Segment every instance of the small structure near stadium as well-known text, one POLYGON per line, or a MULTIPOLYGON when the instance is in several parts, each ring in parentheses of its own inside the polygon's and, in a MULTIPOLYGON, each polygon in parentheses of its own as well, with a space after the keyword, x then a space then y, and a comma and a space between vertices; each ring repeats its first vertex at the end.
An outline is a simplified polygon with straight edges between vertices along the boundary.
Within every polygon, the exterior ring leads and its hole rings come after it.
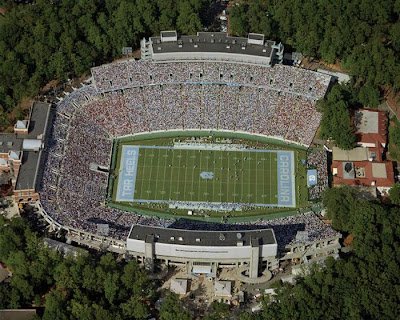
POLYGON ((170 290, 170 291, 180 295, 185 295, 188 291, 188 280, 186 279, 171 279, 170 290))
POLYGON ((50 104, 38 102, 35 102, 31 108, 28 120, 18 120, 14 127, 14 133, 10 134, 0 134, 0 172, 7 175, 9 181, 2 181, 10 184, 13 188, 14 200, 17 203, 34 203, 39 199, 38 188, 39 179, 37 179, 40 174, 41 166, 44 160, 43 155, 43 148, 46 141, 49 130, 51 128, 48 124, 50 118, 51 110, 50 104))
POLYGON ((382 111, 363 109, 355 112, 353 117, 356 129, 357 142, 358 146, 350 150, 342 150, 333 146, 333 158, 332 169, 334 178, 333 183, 337 185, 343 184, 353 186, 358 186, 369 187, 377 191, 381 194, 386 194, 395 181, 394 176, 394 167, 392 161, 384 160, 384 154, 387 142, 388 119, 386 113, 382 111))

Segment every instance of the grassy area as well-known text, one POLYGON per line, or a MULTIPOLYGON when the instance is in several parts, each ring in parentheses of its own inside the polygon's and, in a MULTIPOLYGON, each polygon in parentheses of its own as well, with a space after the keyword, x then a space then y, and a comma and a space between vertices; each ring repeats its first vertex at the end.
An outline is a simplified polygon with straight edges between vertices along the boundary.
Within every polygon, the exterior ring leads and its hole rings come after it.
MULTIPOLYGON (((135 195, 135 199, 159 199, 163 200, 170 199, 172 195, 177 200, 202 201, 209 197, 211 202, 238 202, 253 198, 252 202, 273 204, 277 202, 276 197, 276 173, 268 176, 272 180, 267 184, 268 180, 259 181, 260 172, 267 178, 268 170, 264 170, 263 165, 257 163, 263 158, 261 153, 253 159, 247 160, 250 167, 243 165, 243 170, 237 176, 234 172, 234 161, 239 159, 233 159, 233 152, 229 157, 225 155, 226 159, 219 159, 220 155, 204 150, 200 153, 195 150, 186 150, 183 156, 184 150, 174 150, 170 156, 157 149, 150 148, 140 157, 139 166, 137 191, 135 195), (204 172, 214 172, 214 178, 220 179, 199 179, 200 173, 204 172), (202 157, 191 158, 197 152, 202 157), (165 165, 169 160, 171 167, 165 165), (193 180, 190 176, 198 177, 193 180), (218 188, 223 191, 215 192, 218 188), (221 180, 223 175, 226 180, 221 180), (180 180, 180 184, 174 180, 180 180), (217 161, 222 161, 222 165, 217 161), (242 183, 244 188, 242 193, 242 183)), ((303 208, 309 205, 306 178, 306 167, 301 161, 306 158, 306 150, 298 149, 288 145, 278 145, 253 140, 233 139, 232 143, 240 143, 267 150, 294 150, 295 170, 295 191, 297 208, 303 208)), ((117 180, 113 180, 111 192, 110 203, 116 205, 124 210, 165 216, 187 216, 187 210, 170 209, 166 203, 153 203, 149 204, 131 203, 117 203, 111 199, 115 199, 117 180)), ((202 217, 209 217, 217 219, 224 217, 231 217, 244 218, 253 217, 257 219, 287 212, 293 212, 296 208, 252 207, 241 211, 228 213, 224 212, 205 211, 201 212, 202 217)), ((117 151, 115 172, 118 172, 121 155, 121 145, 162 146, 172 146, 175 142, 188 139, 188 137, 163 137, 155 139, 120 141, 117 151)), ((218 137, 208 137, 209 142, 218 142, 218 137)), ((264 162, 273 160, 261 160, 264 162)), ((239 164, 238 168, 242 169, 239 164)))
POLYGON ((150 200, 200 201, 263 204, 278 204, 277 191, 277 152, 227 151, 202 150, 163 149, 155 148, 141 148, 139 154, 135 191, 135 199, 150 200))

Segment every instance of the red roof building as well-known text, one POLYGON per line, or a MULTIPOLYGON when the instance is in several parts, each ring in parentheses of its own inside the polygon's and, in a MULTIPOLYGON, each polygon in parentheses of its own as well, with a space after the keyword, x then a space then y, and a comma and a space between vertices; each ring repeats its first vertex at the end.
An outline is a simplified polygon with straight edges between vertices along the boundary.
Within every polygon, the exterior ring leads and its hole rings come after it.
POLYGON ((338 185, 342 184, 356 186, 365 186, 377 188, 381 193, 388 191, 395 181, 394 176, 394 169, 392 161, 383 161, 383 156, 387 142, 388 119, 385 112, 367 109, 354 111, 353 117, 357 138, 357 147, 351 150, 344 150, 334 147, 333 152, 332 172, 334 177, 333 184, 338 185))

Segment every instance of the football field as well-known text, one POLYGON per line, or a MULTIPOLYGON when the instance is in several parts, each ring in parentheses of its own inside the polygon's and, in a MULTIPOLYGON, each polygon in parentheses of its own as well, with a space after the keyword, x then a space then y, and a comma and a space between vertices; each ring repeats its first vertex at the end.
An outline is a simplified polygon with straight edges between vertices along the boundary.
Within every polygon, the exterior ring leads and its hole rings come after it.
POLYGON ((124 202, 168 202, 172 201, 251 204, 270 206, 295 206, 293 151, 235 149, 231 150, 204 149, 198 150, 156 146, 122 146, 118 175, 115 201, 124 202))

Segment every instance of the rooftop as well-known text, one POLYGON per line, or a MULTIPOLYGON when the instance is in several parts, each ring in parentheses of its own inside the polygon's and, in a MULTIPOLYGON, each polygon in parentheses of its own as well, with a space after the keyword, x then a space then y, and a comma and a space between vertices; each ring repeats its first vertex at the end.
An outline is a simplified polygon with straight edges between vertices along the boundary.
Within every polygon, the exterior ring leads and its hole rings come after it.
POLYGON ((15 189, 18 190, 35 189, 36 183, 36 179, 38 167, 38 162, 40 157, 40 153, 31 151, 24 151, 22 159, 22 165, 21 165, 16 184, 15 189))
POLYGON ((354 148, 350 150, 344 150, 337 147, 333 147, 332 149, 333 153, 333 160, 336 161, 361 161, 368 160, 368 150, 367 148, 359 147, 354 148))
MULTIPOLYGON (((198 32, 197 35, 182 35, 177 37, 178 41, 173 41, 163 42, 161 36, 152 37, 151 39, 153 46, 153 53, 189 52, 210 52, 233 53, 259 56, 270 57, 272 52, 272 47, 270 47, 276 43, 273 41, 265 41, 264 45, 254 44, 248 44, 248 38, 240 37, 232 37, 222 32, 198 32)), ((162 32, 163 37, 173 36, 172 31, 162 32)), ((261 35, 253 35, 254 39, 261 40, 261 35)))
POLYGON ((171 279, 170 290, 175 293, 178 294, 185 294, 187 293, 188 285, 188 280, 186 279, 171 279))
POLYGON ((252 238, 253 239, 259 238, 259 244, 276 244, 276 241, 274 233, 272 229, 247 230, 243 231, 203 231, 167 228, 163 228, 140 225, 134 225, 127 239, 135 239, 145 241, 152 241, 153 238, 155 242, 186 245, 203 246, 237 246, 238 242, 242 243, 245 246, 250 246, 252 238))
POLYGON ((214 291, 215 296, 231 296, 232 294, 231 289, 232 291, 232 285, 231 281, 220 281, 216 280, 215 282, 214 291))
POLYGON ((0 153, 7 153, 10 151, 18 151, 22 149, 22 141, 24 140, 17 138, 18 137, 14 134, 0 134, 0 153))
POLYGON ((376 144, 385 145, 387 136, 388 124, 388 118, 385 111, 381 111, 366 109, 360 109, 362 110, 355 111, 353 116, 356 129, 357 138, 357 142, 361 144, 365 143, 372 144, 376 144))
POLYGON ((379 114, 380 113, 367 110, 357 110, 359 111, 355 111, 355 123, 357 128, 357 132, 364 133, 378 133, 379 131, 379 127, 378 122, 379 114))
POLYGON ((50 104, 41 102, 36 102, 33 107, 30 119, 30 122, 28 134, 28 138, 34 139, 38 139, 38 135, 39 136, 46 132, 45 131, 47 127, 48 120, 50 112, 51 106, 50 104))
POLYGON ((334 185, 339 185, 342 183, 346 185, 364 186, 383 187, 390 187, 395 183, 394 176, 394 172, 393 163, 390 161, 381 162, 361 161, 353 163, 352 164, 354 168, 352 168, 352 176, 346 174, 345 166, 346 162, 337 161, 333 161, 332 166, 333 170, 337 173, 334 177, 334 185))

